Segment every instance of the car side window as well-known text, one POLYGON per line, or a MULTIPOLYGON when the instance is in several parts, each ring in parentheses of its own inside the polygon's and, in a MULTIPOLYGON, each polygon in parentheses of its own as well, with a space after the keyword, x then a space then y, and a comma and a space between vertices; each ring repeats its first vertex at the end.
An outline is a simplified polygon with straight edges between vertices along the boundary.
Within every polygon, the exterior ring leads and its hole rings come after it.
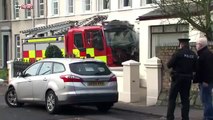
POLYGON ((58 73, 66 71, 65 70, 65 68, 63 64, 59 63, 54 63, 53 68, 53 73, 58 73))
POLYGON ((51 74, 52 67, 52 63, 48 62, 44 62, 39 72, 39 75, 46 75, 51 74))
POLYGON ((39 68, 41 64, 42 63, 38 63, 33 65, 25 71, 25 75, 28 76, 35 76, 36 75, 39 68))

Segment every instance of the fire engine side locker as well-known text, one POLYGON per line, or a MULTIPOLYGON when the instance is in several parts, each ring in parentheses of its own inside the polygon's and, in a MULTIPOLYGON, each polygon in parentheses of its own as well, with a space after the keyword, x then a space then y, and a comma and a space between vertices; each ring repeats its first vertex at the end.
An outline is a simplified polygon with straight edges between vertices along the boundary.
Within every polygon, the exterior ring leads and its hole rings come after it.
POLYGON ((61 50, 64 56, 65 53, 64 52, 65 45, 64 47, 64 42, 63 40, 59 41, 56 41, 59 39, 56 37, 51 37, 50 39, 46 38, 37 38, 32 40, 32 39, 27 40, 27 42, 23 43, 22 46, 22 51, 23 55, 22 55, 25 62, 35 62, 36 60, 40 60, 45 58, 45 54, 46 48, 50 45, 54 45, 58 46, 61 50))

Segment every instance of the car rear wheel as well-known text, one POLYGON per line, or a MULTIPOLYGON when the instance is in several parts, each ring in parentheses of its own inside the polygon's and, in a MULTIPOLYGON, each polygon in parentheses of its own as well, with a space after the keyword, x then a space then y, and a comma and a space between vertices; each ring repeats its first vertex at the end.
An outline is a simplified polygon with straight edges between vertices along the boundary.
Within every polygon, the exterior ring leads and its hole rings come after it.
POLYGON ((46 104, 45 102, 47 112, 51 114, 57 113, 58 111, 58 101, 57 97, 53 91, 48 91, 46 95, 46 104))
POLYGON ((97 109, 101 112, 105 113, 109 111, 109 110, 113 105, 113 103, 102 103, 97 105, 97 109))
POLYGON ((19 107, 23 105, 23 103, 19 103, 17 100, 17 96, 16 92, 14 88, 9 88, 6 93, 5 95, 5 99, 6 103, 9 107, 19 107))

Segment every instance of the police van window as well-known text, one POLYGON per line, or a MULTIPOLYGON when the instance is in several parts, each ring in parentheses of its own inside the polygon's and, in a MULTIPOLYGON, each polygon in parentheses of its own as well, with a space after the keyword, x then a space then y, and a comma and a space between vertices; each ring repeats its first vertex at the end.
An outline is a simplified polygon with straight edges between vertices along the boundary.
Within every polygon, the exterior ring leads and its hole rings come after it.
POLYGON ((83 48, 84 46, 83 45, 83 41, 82 34, 81 33, 78 33, 74 34, 74 43, 77 48, 83 48))
POLYGON ((102 37, 103 38, 102 32, 100 31, 92 31, 92 45, 95 49, 102 50, 104 49, 103 41, 102 37))

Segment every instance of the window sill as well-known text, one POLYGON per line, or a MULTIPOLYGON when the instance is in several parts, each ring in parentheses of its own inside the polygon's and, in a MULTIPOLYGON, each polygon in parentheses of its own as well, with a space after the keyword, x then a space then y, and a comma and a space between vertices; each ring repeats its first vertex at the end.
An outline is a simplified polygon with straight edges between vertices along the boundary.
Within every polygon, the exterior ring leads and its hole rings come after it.
POLYGON ((20 21, 20 19, 18 18, 14 18, 16 19, 12 19, 11 21, 20 21))
POLYGON ((46 19, 46 17, 42 16, 41 17, 37 17, 34 19, 38 20, 42 19, 46 19))
POLYGON ((83 13, 78 14, 81 15, 87 15, 94 14, 94 13, 90 11, 86 11, 83 13))
POLYGON ((99 10, 98 13, 106 13, 110 12, 110 9, 106 9, 102 10, 99 10))
POLYGON ((38 16, 35 18, 45 18, 45 16, 43 15, 42 16, 38 16))
POLYGON ((68 14, 64 15, 65 17, 74 16, 76 14, 72 13, 66 13, 68 14))
POLYGON ((135 9, 131 7, 121 7, 123 8, 119 8, 118 11, 125 11, 135 9))
POLYGON ((49 18, 57 18, 61 16, 58 15, 53 15, 51 16, 47 17, 49 18))

